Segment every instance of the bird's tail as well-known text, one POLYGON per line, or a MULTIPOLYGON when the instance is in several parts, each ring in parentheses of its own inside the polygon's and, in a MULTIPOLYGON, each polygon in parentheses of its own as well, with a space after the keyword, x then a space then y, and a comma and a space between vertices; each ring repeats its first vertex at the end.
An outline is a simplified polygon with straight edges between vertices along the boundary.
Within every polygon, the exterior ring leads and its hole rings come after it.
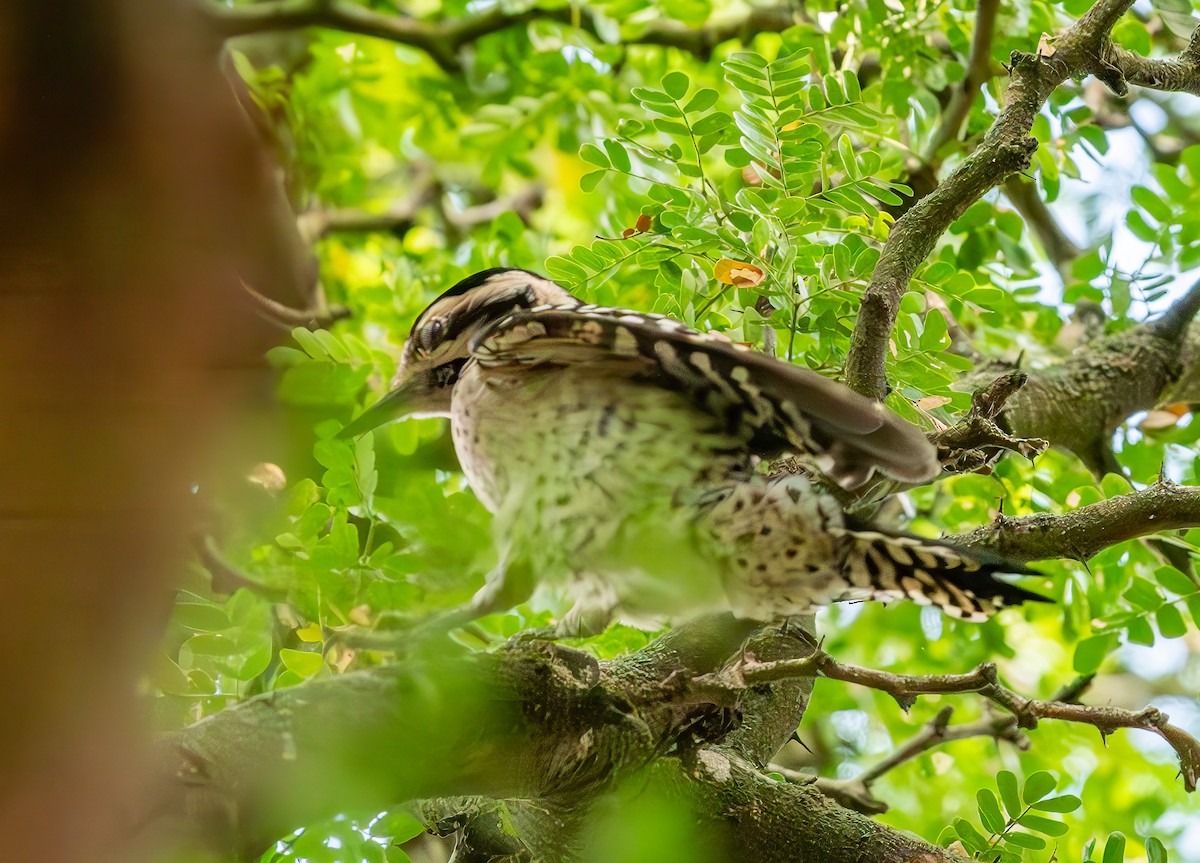
POLYGON ((1034 575, 1038 572, 988 552, 903 534, 886 532, 865 527, 845 529, 842 533, 846 543, 845 576, 854 588, 877 600, 887 600, 904 597, 923 605, 932 604, 951 616, 976 622, 985 620, 1001 608, 1027 601, 1052 601, 1002 579, 997 574, 1034 575))

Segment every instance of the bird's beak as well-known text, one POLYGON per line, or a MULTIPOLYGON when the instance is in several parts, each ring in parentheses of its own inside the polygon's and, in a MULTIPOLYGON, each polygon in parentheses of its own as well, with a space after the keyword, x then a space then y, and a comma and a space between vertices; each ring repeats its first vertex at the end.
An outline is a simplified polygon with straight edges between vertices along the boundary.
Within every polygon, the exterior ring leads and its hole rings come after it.
POLYGON ((352 421, 336 435, 341 439, 356 438, 367 432, 394 420, 413 414, 419 410, 415 390, 419 388, 419 382, 414 379, 406 382, 390 392, 352 421))

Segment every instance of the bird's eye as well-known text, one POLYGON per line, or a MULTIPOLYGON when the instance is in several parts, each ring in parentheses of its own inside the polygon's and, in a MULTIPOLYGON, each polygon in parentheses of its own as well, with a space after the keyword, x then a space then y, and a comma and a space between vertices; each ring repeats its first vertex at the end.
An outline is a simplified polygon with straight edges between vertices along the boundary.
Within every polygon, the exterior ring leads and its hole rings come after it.
POLYGON ((445 328, 444 322, 440 319, 436 319, 422 329, 418 337, 422 347, 427 351, 431 351, 443 340, 445 328))

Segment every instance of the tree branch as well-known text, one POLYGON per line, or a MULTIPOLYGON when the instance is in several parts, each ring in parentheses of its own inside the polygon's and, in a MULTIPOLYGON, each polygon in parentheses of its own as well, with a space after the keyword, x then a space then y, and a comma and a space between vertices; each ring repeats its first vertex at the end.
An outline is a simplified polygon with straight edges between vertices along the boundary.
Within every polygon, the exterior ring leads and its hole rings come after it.
MULTIPOLYGON (((494 653, 427 658, 312 681, 248 700, 162 739, 159 786, 149 790, 141 823, 146 830, 186 831, 223 851, 251 858, 299 824, 342 812, 388 810, 408 800, 434 800, 419 807, 437 815, 440 830, 466 830, 474 854, 542 852, 544 858, 571 860, 575 828, 558 819, 565 812, 583 813, 621 781, 635 776, 638 788, 652 786, 691 806, 713 828, 710 839, 748 863, 852 863, 866 847, 877 861, 950 860, 941 850, 836 806, 816 791, 775 782, 760 774, 740 732, 753 725, 749 715, 768 693, 806 692, 813 681, 780 676, 734 693, 721 689, 719 702, 680 698, 689 681, 719 669, 756 625, 719 614, 679 626, 643 650, 611 663, 598 663, 583 652, 545 643, 514 643, 494 653), (514 809, 519 842, 504 842, 494 829, 502 810, 479 797, 532 804, 514 809), (735 711, 722 707, 727 700, 743 706, 735 711)), ((761 727, 749 739, 764 738, 761 727)))
MULTIPOLYGON (((1072 358, 1058 365, 1030 371, 1028 383, 1010 398, 998 425, 1020 438, 1041 438, 1074 452, 1096 474, 1122 471, 1112 452, 1111 441, 1114 430, 1132 414, 1158 406, 1171 386, 1182 376, 1186 361, 1195 361, 1187 349, 1188 326, 1200 306, 1200 282, 1195 283, 1162 317, 1083 346, 1072 358)), ((965 379, 964 386, 980 382, 988 377, 981 375, 965 379)))
POLYGON ((853 779, 833 780, 796 771, 773 764, 770 769, 780 773, 789 781, 810 784, 845 807, 867 814, 883 814, 889 807, 871 793, 871 787, 881 776, 924 753, 947 743, 978 737, 988 737, 998 740, 1006 740, 1023 751, 1030 748, 1029 738, 1017 727, 1017 718, 1010 714, 998 714, 970 723, 950 726, 949 721, 954 707, 947 705, 919 731, 892 753, 853 779))
POLYGON ((1017 438, 999 429, 995 421, 1011 397, 1027 382, 1028 377, 1023 371, 1011 371, 998 377, 988 385, 978 389, 973 393, 971 410, 963 420, 954 426, 932 435, 930 439, 938 449, 939 458, 946 470, 957 472, 979 470, 1007 451, 1014 451, 1032 460, 1049 446, 1046 440, 1017 438))
POLYGON ((887 346, 903 294, 907 291, 912 274, 933 249, 943 232, 974 202, 1009 175, 1028 167, 1037 142, 1028 135, 1036 114, 1053 91, 1072 75, 1099 70, 1111 87, 1115 80, 1100 62, 1112 25, 1130 6, 1133 0, 1101 0, 1055 41, 1052 57, 1014 52, 1011 57, 1012 72, 1003 110, 986 134, 981 145, 948 178, 901 217, 894 226, 863 297, 862 305, 852 336, 846 371, 848 385, 862 393, 882 400, 886 393, 885 361, 887 346))
POLYGON ((992 74, 991 51, 994 37, 996 18, 1000 5, 999 0, 980 0, 977 6, 973 39, 965 76, 960 87, 955 89, 950 101, 943 113, 941 122, 930 139, 924 158, 925 164, 933 164, 943 146, 957 138, 969 114, 980 87, 992 74))
POLYGON ((1012 176, 1003 182, 1003 189, 1006 196, 1039 240, 1044 252, 1054 266, 1063 284, 1070 284, 1070 264, 1082 254, 1081 250, 1064 232, 1046 204, 1039 195, 1035 184, 1019 176, 1012 176))
POLYGON ((1146 58, 1107 42, 1098 63, 1100 71, 1095 73, 1098 78, 1107 73, 1122 84, 1111 87, 1118 96, 1124 96, 1126 91, 1124 84, 1132 84, 1162 91, 1186 92, 1195 95, 1200 95, 1200 26, 1193 33, 1187 47, 1175 59, 1154 59, 1146 58))
POLYGON ((824 677, 857 684, 888 693, 907 711, 919 695, 975 692, 1015 716, 1020 729, 1034 729, 1041 719, 1054 719, 1092 725, 1105 735, 1121 728, 1145 730, 1158 734, 1175 750, 1180 762, 1181 774, 1186 790, 1193 791, 1200 773, 1200 742, 1181 729, 1170 724, 1167 716, 1154 707, 1134 711, 1117 708, 1028 699, 1001 685, 994 663, 984 663, 968 673, 939 675, 902 675, 838 662, 828 654, 816 648, 810 655, 797 659, 763 662, 748 654, 717 672, 701 676, 692 682, 700 692, 739 691, 759 684, 795 677, 824 677))
POLYGON ((990 549, 1010 560, 1020 563, 1067 556, 1083 562, 1104 549, 1121 542, 1168 530, 1200 526, 1200 488, 1180 486, 1168 481, 1162 481, 1146 489, 1085 506, 1062 515, 1038 514, 1014 518, 1005 517, 973 531, 946 538, 955 543, 990 549))
POLYGON ((544 189, 538 184, 532 184, 520 192, 459 210, 445 205, 438 183, 424 182, 405 200, 383 212, 371 212, 359 209, 316 209, 303 213, 297 221, 302 234, 310 243, 334 233, 385 232, 401 237, 415 226, 418 215, 423 208, 436 205, 445 224, 457 231, 466 231, 478 225, 493 221, 505 212, 512 212, 528 224, 533 214, 544 202, 544 189))
POLYGON ((294 309, 260 293, 250 285, 242 282, 243 293, 260 317, 278 326, 289 330, 296 327, 315 328, 327 328, 337 321, 350 317, 352 313, 347 307, 339 304, 321 306, 323 298, 319 294, 314 303, 315 308, 301 309, 294 309))
MULTIPOLYGON (((464 46, 485 36, 542 19, 577 26, 600 39, 596 13, 584 8, 531 9, 514 13, 498 7, 478 14, 432 22, 377 12, 340 0, 271 0, 247 6, 222 7, 207 3, 203 7, 218 34, 226 38, 257 33, 313 27, 322 27, 386 40, 423 50, 444 71, 451 75, 462 72, 458 53, 464 46)), ((715 46, 734 38, 745 40, 760 32, 781 32, 796 23, 797 12, 785 5, 753 9, 734 20, 713 23, 701 28, 690 28, 668 20, 654 20, 640 31, 622 39, 622 44, 642 44, 674 47, 707 58, 715 46)))

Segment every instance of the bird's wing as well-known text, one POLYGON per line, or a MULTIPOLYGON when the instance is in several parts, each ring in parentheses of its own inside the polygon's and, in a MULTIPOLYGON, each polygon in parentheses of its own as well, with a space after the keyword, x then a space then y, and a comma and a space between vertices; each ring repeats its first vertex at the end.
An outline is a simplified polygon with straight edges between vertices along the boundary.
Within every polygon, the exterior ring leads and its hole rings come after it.
POLYGON ((924 483, 940 471, 936 451, 918 428, 877 403, 809 369, 769 357, 738 344, 717 333, 701 333, 663 316, 586 305, 574 306, 541 306, 509 314, 475 336, 470 345, 472 356, 482 366, 492 368, 519 365, 603 365, 609 373, 626 375, 686 394, 696 406, 746 433, 750 450, 767 458, 787 450, 815 456, 828 476, 849 488, 866 481, 876 469, 900 481, 924 483))

